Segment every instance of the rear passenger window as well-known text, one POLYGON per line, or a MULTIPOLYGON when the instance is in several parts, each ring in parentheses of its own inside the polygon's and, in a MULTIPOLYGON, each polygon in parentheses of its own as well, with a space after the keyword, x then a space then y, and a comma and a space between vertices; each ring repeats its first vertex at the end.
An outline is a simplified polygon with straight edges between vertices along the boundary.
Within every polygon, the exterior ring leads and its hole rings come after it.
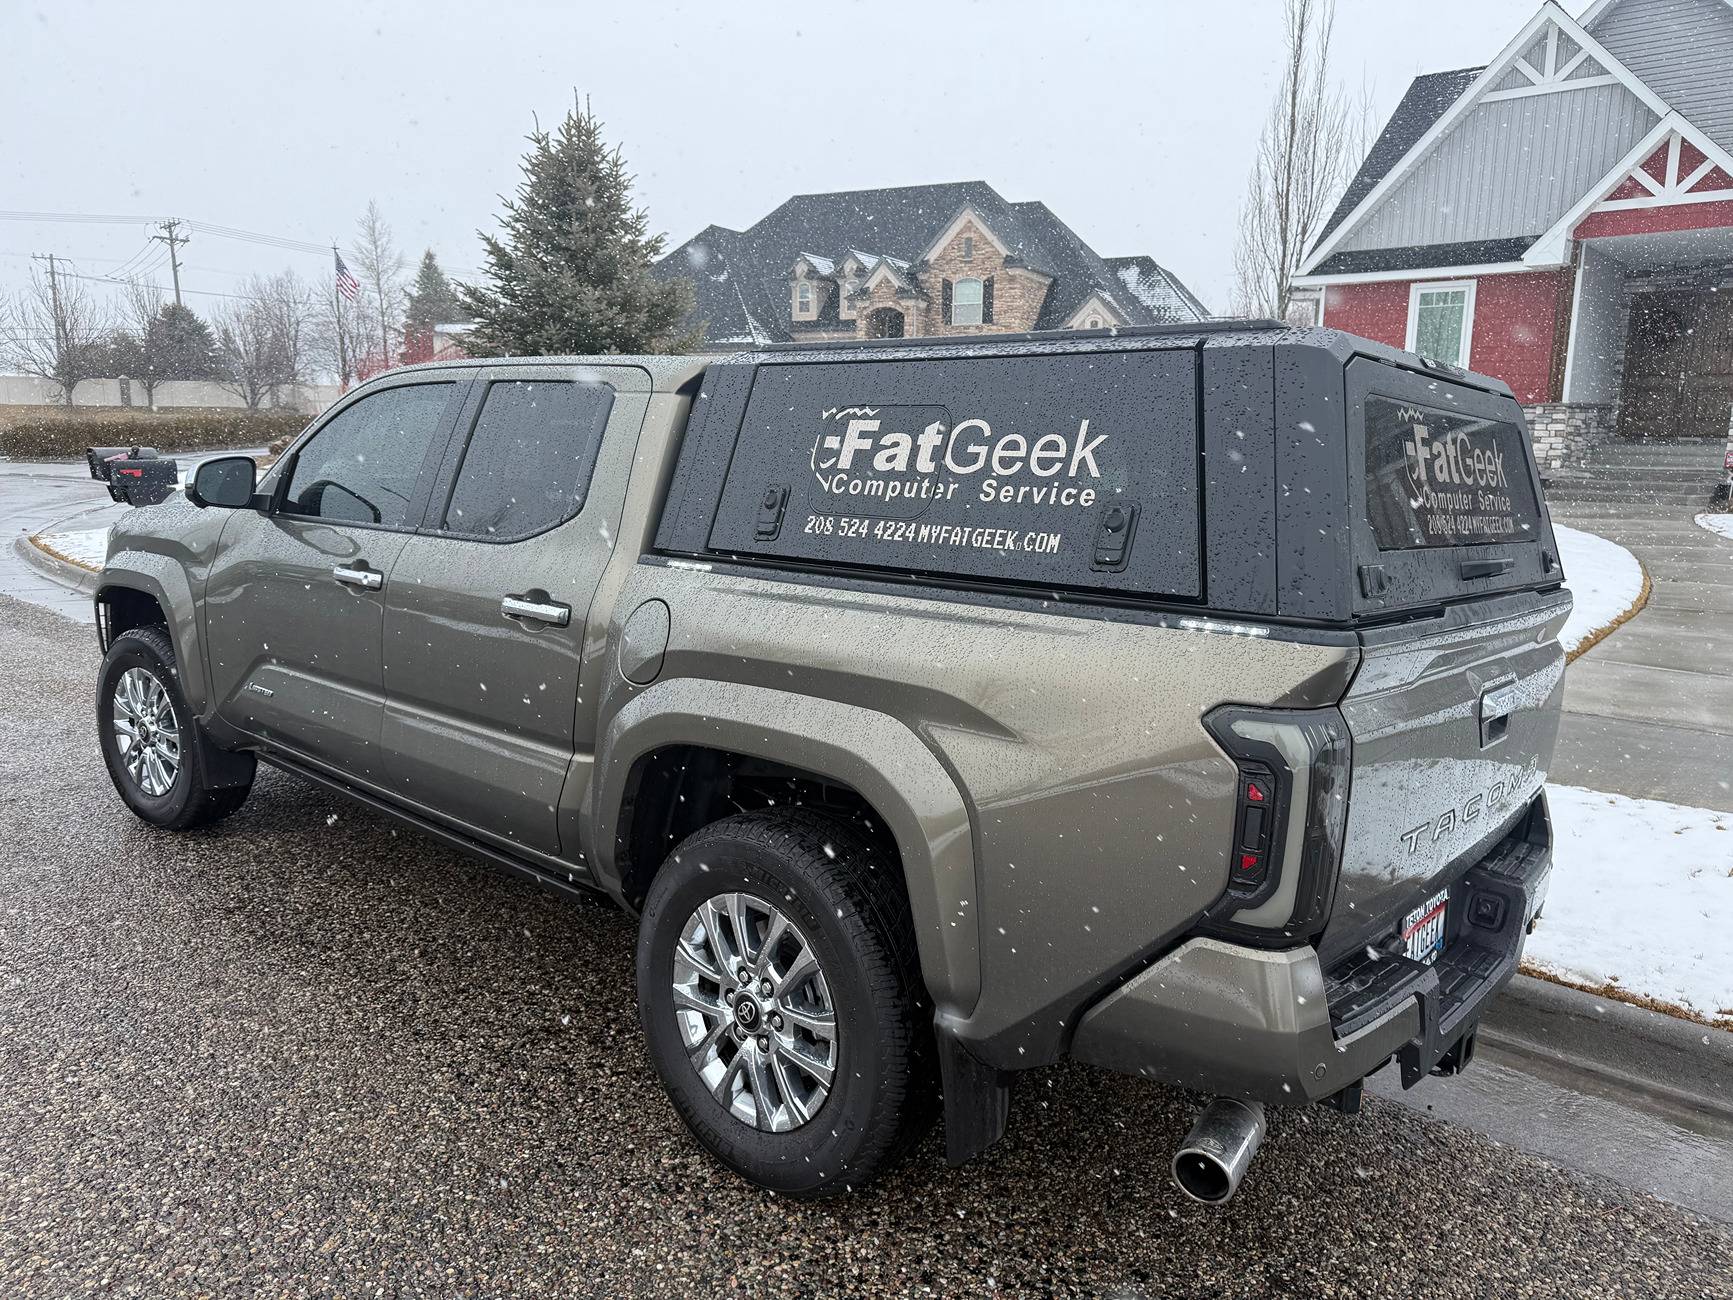
POLYGON ((528 537, 571 519, 582 510, 613 400, 613 390, 604 384, 515 380, 491 383, 467 447, 443 521, 446 532, 504 541, 528 537))
POLYGON ((1447 412, 1374 394, 1365 400, 1366 475, 1365 498, 1367 513, 1380 550, 1395 550, 1535 540, 1538 511, 1529 477, 1524 434, 1515 424, 1462 412, 1447 412))
POLYGON ((341 522, 402 527, 431 441, 454 387, 449 382, 391 387, 362 398, 329 420, 298 453, 282 508, 286 513, 341 522))
POLYGON ((759 364, 741 412, 740 386, 712 372, 705 384, 719 406, 707 411, 701 438, 687 447, 675 501, 714 500, 713 474, 728 467, 706 542, 712 552, 767 555, 917 574, 978 578, 1034 587, 1098 588, 1161 596, 1196 597, 1201 593, 1196 351, 1174 347, 1161 350, 759 364), (738 430, 725 460, 709 444, 738 430))

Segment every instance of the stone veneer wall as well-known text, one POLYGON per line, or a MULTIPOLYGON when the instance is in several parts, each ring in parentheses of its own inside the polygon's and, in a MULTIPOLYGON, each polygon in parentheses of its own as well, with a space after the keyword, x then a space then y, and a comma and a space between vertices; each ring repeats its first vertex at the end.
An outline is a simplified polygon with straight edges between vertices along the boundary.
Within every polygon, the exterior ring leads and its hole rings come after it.
POLYGON ((1537 464, 1543 471, 1581 463, 1592 444, 1612 438, 1616 428, 1616 405, 1559 403, 1526 404, 1523 409, 1530 431, 1537 464))

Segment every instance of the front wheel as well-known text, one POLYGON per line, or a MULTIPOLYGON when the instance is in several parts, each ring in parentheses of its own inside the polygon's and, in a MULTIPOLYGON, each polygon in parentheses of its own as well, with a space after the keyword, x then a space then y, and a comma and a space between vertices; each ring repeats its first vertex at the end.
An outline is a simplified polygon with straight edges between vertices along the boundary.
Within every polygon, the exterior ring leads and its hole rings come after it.
POLYGON ((760 1186, 795 1196, 831 1195, 868 1182, 917 1138, 934 1111, 929 1036, 909 908, 897 869, 874 843, 844 822, 806 812, 740 814, 704 827, 678 846, 653 881, 639 931, 637 970, 640 1011, 651 1054, 669 1096, 694 1134, 724 1164, 760 1186))
POLYGON ((139 818, 167 830, 185 830, 219 820, 241 806, 251 788, 253 757, 216 750, 199 729, 182 691, 172 642, 163 626, 129 629, 115 638, 105 658, 99 680, 96 707, 101 752, 112 782, 126 804, 139 818))

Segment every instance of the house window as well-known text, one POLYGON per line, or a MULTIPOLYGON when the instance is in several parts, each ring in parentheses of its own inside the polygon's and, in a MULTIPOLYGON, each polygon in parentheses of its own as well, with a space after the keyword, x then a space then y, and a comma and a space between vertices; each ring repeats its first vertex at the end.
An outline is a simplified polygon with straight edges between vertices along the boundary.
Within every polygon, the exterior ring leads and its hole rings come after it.
POLYGON ((1430 359, 1467 368, 1470 360, 1474 302, 1474 281, 1465 282, 1417 284, 1411 288, 1406 345, 1408 349, 1430 359))
POLYGON ((961 253, 961 257, 964 262, 968 262, 972 260, 974 248, 974 241, 972 235, 965 235, 962 240, 961 253))
POLYGON ((952 295, 951 325, 977 325, 982 323, 983 283, 980 279, 963 279, 955 282, 952 295))
POLYGON ((1102 322, 1100 316, 1090 316, 1086 322, 1086 328, 1091 329, 1098 329, 1102 327, 1102 322))
POLYGON ((803 316, 810 315, 812 311, 813 299, 812 287, 809 282, 801 281, 797 287, 797 313, 803 316))

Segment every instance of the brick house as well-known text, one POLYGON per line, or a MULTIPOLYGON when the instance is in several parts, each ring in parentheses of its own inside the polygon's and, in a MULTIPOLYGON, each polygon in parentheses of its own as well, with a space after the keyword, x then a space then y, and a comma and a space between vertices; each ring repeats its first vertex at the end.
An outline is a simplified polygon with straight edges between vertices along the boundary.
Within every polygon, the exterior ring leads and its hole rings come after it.
POLYGON ((1312 292, 1322 323, 1501 377, 1527 406, 1544 462, 1566 464, 1598 440, 1725 436, 1733 399, 1733 6, 1726 0, 1595 0, 1578 19, 1547 2, 1486 66, 1417 77, 1378 137, 1302 269, 1297 285, 1312 292))
POLYGON ((690 280, 697 305, 687 325, 703 324, 706 350, 726 350, 768 342, 943 335, 973 335, 1202 320, 1208 311, 1176 277, 1148 257, 1102 258, 1041 202, 1008 202, 982 181, 794 196, 742 232, 711 225, 659 261, 655 274, 690 280))

